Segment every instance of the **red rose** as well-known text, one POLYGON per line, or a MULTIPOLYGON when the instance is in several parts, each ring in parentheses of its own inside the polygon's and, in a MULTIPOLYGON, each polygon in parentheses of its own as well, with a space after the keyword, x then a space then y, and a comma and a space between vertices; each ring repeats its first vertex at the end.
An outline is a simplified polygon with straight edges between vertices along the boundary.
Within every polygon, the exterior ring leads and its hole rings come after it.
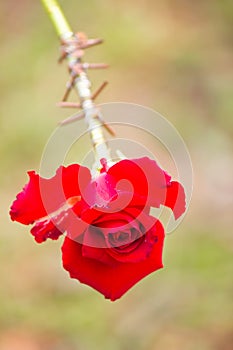
POLYGON ((149 215, 150 207, 169 206, 177 219, 185 210, 185 196, 183 188, 178 182, 171 181, 171 177, 160 168, 156 162, 144 156, 144 158, 120 161, 108 169, 104 162, 99 175, 95 179, 91 179, 90 173, 87 168, 76 165, 71 165, 67 167, 60 167, 54 177, 50 179, 41 178, 33 172, 29 172, 30 180, 24 189, 17 197, 11 208, 11 219, 26 224, 34 224, 31 232, 39 243, 44 241, 48 238, 57 239, 62 233, 67 232, 62 248, 64 268, 69 272, 71 277, 91 286, 112 300, 118 299, 137 282, 150 273, 162 267, 162 252, 164 236, 164 231, 160 222, 155 218, 149 215))

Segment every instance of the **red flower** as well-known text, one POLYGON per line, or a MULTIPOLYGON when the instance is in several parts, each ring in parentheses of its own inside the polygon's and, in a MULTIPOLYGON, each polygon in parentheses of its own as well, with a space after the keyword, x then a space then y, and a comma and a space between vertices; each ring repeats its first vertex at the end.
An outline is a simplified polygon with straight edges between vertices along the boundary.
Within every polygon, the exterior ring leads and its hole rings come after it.
POLYGON ((62 248, 64 268, 69 272, 71 277, 91 286, 112 300, 118 299, 137 282, 150 273, 162 267, 162 254, 164 235, 164 230, 159 220, 149 215, 150 207, 170 206, 176 219, 185 211, 185 196, 183 188, 177 181, 171 181, 171 177, 160 168, 156 162, 144 156, 144 158, 120 161, 107 169, 106 163, 103 162, 103 167, 97 177, 92 180, 89 169, 78 165, 71 165, 67 167, 60 167, 55 176, 50 179, 43 179, 33 172, 29 172, 29 182, 13 203, 10 213, 12 219, 25 224, 33 224, 31 231, 37 242, 41 243, 48 238, 57 239, 62 233, 67 232, 62 248))

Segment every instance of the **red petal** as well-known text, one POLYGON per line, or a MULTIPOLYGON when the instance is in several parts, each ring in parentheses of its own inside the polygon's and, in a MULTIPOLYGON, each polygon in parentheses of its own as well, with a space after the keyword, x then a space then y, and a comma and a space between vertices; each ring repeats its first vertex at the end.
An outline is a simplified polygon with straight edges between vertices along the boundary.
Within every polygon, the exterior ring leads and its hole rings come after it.
POLYGON ((90 181, 91 177, 89 169, 81 166, 77 164, 73 164, 67 167, 59 167, 54 177, 48 179, 40 178, 40 191, 42 200, 47 213, 51 213, 59 209, 66 201, 68 199, 72 197, 79 196, 85 189, 87 185, 90 181))
POLYGON ((109 249, 109 255, 114 259, 119 262, 124 263, 137 263, 143 261, 149 257, 151 253, 152 249, 152 245, 148 243, 145 237, 142 237, 131 243, 130 244, 129 246, 133 246, 133 248, 129 253, 127 252, 125 253, 123 249, 123 251, 119 249, 109 249))
POLYGON ((115 182, 113 186, 116 186, 118 191, 122 192, 135 193, 144 197, 146 197, 148 193, 148 185, 145 173, 141 167, 137 165, 137 160, 133 159, 134 160, 123 160, 117 163, 108 169, 108 173, 115 182))
POLYGON ((27 185, 23 189, 23 191, 18 194, 15 201, 13 203, 10 210, 10 216, 13 221, 17 221, 24 224, 31 224, 36 220, 47 215, 46 211, 43 205, 40 192, 39 181, 39 175, 33 171, 29 171, 28 174, 30 179, 27 185))
MULTIPOLYGON (((182 185, 175 181, 170 182, 171 177, 157 165, 157 163, 147 157, 129 160, 124 160, 117 163, 110 168, 108 172, 116 182, 118 190, 123 192, 128 192, 128 196, 132 196, 129 206, 142 206, 144 205, 158 207, 161 205, 169 206, 173 211, 176 219, 185 212, 185 193, 182 185), (132 194, 132 188, 130 193, 129 184, 119 181, 124 179, 130 182, 133 187, 133 197, 132 194)), ((114 201, 117 202, 118 198, 114 201)), ((126 198, 127 194, 125 194, 126 198)))
POLYGON ((111 258, 107 252, 105 239, 101 233, 98 229, 92 226, 87 229, 84 235, 83 243, 82 248, 82 256, 86 258, 93 259, 103 263, 106 264, 113 266, 115 262, 114 263, 114 259, 111 258))
POLYGON ((35 239, 37 243, 41 243, 45 241, 49 238, 53 240, 57 240, 63 232, 62 232, 55 226, 51 220, 47 220, 40 222, 36 223, 36 225, 30 231, 35 238, 35 239))
POLYGON ((41 177, 33 171, 28 172, 29 178, 30 178, 28 183, 24 188, 17 196, 11 207, 10 213, 11 219, 24 224, 30 224, 37 220, 46 216, 54 211, 58 210, 61 205, 70 197, 80 195, 80 191, 86 187, 91 178, 89 169, 80 166, 75 164, 65 167, 61 166, 57 171, 55 176, 49 179, 46 179, 41 177))
POLYGON ((184 189, 180 183, 175 181, 172 181, 170 186, 167 189, 166 200, 164 204, 166 206, 172 209, 174 214, 175 219, 179 218, 185 211, 186 206, 185 199, 185 194, 184 189))
POLYGON ((108 265, 96 260, 84 257, 82 253, 82 245, 66 237, 62 248, 63 256, 63 267, 70 273, 70 277, 77 279, 82 283, 87 284, 101 293, 108 299, 115 300, 119 298, 141 279, 151 273, 163 267, 162 260, 162 252, 164 237, 164 231, 162 225, 157 221, 156 225, 158 241, 154 243, 149 257, 142 261, 134 263, 125 263, 117 262, 115 266, 108 265))
POLYGON ((146 204, 156 206, 158 207, 164 200, 165 198, 166 187, 169 182, 170 178, 157 164, 154 160, 152 160, 147 157, 143 157, 143 158, 127 160, 123 160, 119 162, 114 165, 108 170, 108 174, 109 174, 115 179, 116 183, 119 182, 117 186, 118 190, 125 192, 133 192, 142 202, 138 204, 146 204), (128 181, 133 188, 129 186, 128 181), (121 180, 128 180, 126 182, 121 180))
POLYGON ((73 213, 72 208, 68 208, 54 213, 50 216, 48 216, 41 220, 36 221, 35 224, 31 230, 32 235, 34 236, 37 243, 41 243, 45 241, 49 238, 53 240, 57 240, 67 229, 70 223, 71 219, 71 218, 75 217, 76 218, 73 213))

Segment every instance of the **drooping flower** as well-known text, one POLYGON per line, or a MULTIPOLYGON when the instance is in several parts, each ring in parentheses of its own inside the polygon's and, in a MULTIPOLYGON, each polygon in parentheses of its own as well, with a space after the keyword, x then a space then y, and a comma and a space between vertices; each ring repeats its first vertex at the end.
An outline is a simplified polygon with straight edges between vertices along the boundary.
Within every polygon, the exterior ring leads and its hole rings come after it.
POLYGON ((12 219, 27 225, 32 224, 31 232, 37 242, 41 243, 48 238, 56 239, 66 231, 62 250, 63 267, 69 272, 71 277, 94 288, 100 292, 107 298, 113 300, 120 298, 123 294, 144 277, 154 271, 163 267, 162 258, 164 235, 164 228, 158 219, 150 215, 151 207, 159 207, 163 205, 171 208, 176 219, 185 212, 185 194, 182 186, 179 182, 171 181, 171 177, 158 166, 156 162, 146 157, 137 159, 122 160, 108 168, 106 162, 102 163, 103 167, 96 177, 92 178, 88 168, 75 164, 65 167, 60 167, 55 176, 49 179, 42 178, 34 172, 29 172, 30 181, 12 204, 10 214, 12 219))

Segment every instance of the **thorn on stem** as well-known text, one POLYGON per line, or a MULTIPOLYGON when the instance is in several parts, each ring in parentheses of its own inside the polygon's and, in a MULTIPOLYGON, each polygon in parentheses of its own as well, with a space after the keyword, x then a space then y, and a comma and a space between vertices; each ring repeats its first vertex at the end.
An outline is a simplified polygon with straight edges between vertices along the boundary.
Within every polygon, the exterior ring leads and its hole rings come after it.
POLYGON ((75 73, 78 74, 84 70, 91 69, 104 69, 109 67, 109 65, 104 63, 76 63, 72 68, 75 73))
POLYGON ((61 101, 62 102, 58 102, 57 105, 58 107, 67 108, 80 108, 82 107, 80 103, 71 102, 61 101))
POLYGON ((62 51, 62 53, 60 57, 58 59, 58 63, 62 63, 65 58, 66 58, 67 54, 65 51, 62 51))
POLYGON ((66 125, 71 123, 77 120, 83 119, 85 115, 83 114, 85 113, 81 113, 81 114, 76 115, 68 117, 68 118, 60 122, 59 121, 59 125, 66 125))
POLYGON ((110 134, 115 137, 116 135, 112 127, 111 127, 104 121, 100 115, 96 115, 96 118, 98 118, 102 125, 109 133, 110 134))
POLYGON ((67 82, 66 89, 65 93, 62 99, 62 101, 66 101, 67 100, 72 88, 73 88, 76 76, 77 75, 75 75, 71 76, 71 79, 67 82))
POLYGON ((103 43, 103 40, 101 39, 90 39, 88 40, 87 41, 87 42, 83 44, 80 44, 79 47, 81 49, 85 49, 93 46, 98 45, 103 43))
POLYGON ((92 98, 94 101, 102 91, 107 85, 109 83, 106 81, 104 81, 100 87, 99 87, 95 93, 93 93, 92 98))

